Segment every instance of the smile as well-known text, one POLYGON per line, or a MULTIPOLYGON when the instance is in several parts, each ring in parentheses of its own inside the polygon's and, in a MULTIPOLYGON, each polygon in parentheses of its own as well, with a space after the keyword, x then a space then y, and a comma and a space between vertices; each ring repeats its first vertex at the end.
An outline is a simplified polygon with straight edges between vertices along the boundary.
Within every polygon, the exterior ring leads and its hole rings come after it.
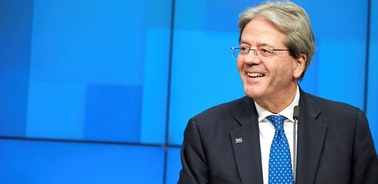
POLYGON ((265 75, 260 73, 254 72, 249 72, 245 74, 249 75, 248 76, 253 78, 260 77, 264 77, 265 75))

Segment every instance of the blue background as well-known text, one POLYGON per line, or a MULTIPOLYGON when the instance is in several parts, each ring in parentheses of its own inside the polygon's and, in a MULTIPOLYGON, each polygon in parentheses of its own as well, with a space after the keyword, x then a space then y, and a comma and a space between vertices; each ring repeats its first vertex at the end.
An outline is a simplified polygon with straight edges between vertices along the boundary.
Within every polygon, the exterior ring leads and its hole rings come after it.
MULTIPOLYGON (((247 7, 255 5, 261 1, 242 0, 238 1, 228 0, 147 0, 135 1, 113 0, 0 0, 0 164, 0 183, 162 183, 176 183, 181 166, 179 154, 184 129, 189 118, 212 106, 244 96, 235 61, 231 56, 230 47, 238 44, 237 15, 247 7)), ((309 14, 315 35, 317 50, 309 69, 300 85, 307 92, 333 100, 345 102, 358 107, 366 112, 377 149, 378 142, 378 52, 372 52, 378 50, 378 0, 354 0, 314 1, 296 0, 309 14)))

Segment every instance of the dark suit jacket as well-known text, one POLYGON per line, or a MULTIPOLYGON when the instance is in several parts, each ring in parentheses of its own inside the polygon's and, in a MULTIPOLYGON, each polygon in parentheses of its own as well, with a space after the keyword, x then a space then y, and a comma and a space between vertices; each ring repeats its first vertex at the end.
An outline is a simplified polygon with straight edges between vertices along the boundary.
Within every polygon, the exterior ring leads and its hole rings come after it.
MULTIPOLYGON (((300 103, 300 113, 298 123, 297 162, 297 169, 296 184, 349 184, 378 184, 378 162, 372 138, 365 115, 361 110, 346 104, 327 100, 305 93, 301 90, 300 103)), ((258 122, 258 115, 253 100, 247 96, 243 98, 211 108, 190 119, 184 134, 184 140, 181 152, 182 168, 179 181, 180 184, 203 184, 207 183, 224 184, 238 183, 249 184, 263 184, 258 122), (242 143, 235 143, 235 138, 242 138, 242 143)))

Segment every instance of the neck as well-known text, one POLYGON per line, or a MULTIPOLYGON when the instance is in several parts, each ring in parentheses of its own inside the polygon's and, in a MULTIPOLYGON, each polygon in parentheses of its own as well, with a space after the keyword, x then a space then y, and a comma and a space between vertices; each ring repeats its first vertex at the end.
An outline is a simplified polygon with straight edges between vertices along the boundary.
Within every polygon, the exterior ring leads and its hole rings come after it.
POLYGON ((279 113, 280 112, 291 104, 295 97, 297 91, 297 85, 296 85, 292 87, 291 87, 286 90, 283 90, 279 93, 274 95, 274 97, 270 96, 265 98, 259 99, 254 99, 257 104, 266 110, 267 110, 275 114, 279 113))

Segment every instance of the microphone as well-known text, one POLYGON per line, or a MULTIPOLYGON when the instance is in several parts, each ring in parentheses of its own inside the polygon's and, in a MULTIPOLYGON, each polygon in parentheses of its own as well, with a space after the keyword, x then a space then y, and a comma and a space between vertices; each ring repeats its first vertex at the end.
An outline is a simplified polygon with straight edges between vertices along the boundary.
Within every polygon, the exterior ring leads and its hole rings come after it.
POLYGON ((293 118, 294 120, 298 120, 299 116, 299 106, 295 106, 294 109, 293 118))
POLYGON ((296 138, 297 126, 296 126, 298 121, 299 115, 299 106, 295 106, 294 108, 293 117, 294 121, 293 130, 293 173, 294 183, 295 183, 296 178, 296 174, 297 156, 296 158, 297 150, 296 152, 297 148, 296 143, 297 143, 296 138))

